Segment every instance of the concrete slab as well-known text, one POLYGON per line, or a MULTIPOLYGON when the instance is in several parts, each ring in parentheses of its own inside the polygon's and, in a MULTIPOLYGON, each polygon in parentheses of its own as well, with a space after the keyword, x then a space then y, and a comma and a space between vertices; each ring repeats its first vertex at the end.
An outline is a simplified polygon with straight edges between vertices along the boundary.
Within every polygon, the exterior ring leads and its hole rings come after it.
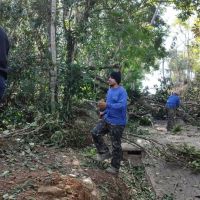
POLYGON ((162 199, 164 195, 168 195, 168 196, 172 195, 173 199, 174 200, 199 200, 200 198, 200 174, 194 174, 191 170, 182 168, 182 167, 159 160, 153 159, 148 159, 146 158, 144 162, 149 164, 145 166, 146 175, 152 187, 156 194, 157 198, 158 199, 162 199))
POLYGON ((133 144, 126 143, 122 143, 123 157, 123 159, 128 160, 129 160, 129 161, 132 165, 133 166, 141 166, 142 164, 142 157, 144 157, 144 151, 140 148, 137 146, 133 144))
MULTIPOLYGON (((170 163, 165 161, 158 158, 146 157, 142 160, 145 166, 146 175, 152 187, 156 194, 158 200, 163 198, 163 196, 167 195, 173 197, 173 200, 200 200, 200 174, 195 174, 189 169, 187 169, 182 166, 180 166, 176 163, 170 163)), ((162 130, 165 130, 166 122, 162 122, 154 126, 154 129, 150 130, 152 134, 152 139, 156 140, 162 144, 169 144, 178 145, 186 143, 187 144, 195 147, 200 150, 199 128, 192 126, 184 126, 182 132, 175 134, 171 132, 166 132, 162 130)))

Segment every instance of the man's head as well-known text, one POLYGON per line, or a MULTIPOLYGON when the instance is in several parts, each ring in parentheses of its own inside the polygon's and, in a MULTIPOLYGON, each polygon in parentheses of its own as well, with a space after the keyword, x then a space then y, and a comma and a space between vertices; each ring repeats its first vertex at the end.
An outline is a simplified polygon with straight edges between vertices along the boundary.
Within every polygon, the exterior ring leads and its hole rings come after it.
POLYGON ((110 75, 110 76, 108 81, 110 86, 113 87, 118 86, 120 84, 121 80, 121 74, 122 73, 113 71, 110 75))

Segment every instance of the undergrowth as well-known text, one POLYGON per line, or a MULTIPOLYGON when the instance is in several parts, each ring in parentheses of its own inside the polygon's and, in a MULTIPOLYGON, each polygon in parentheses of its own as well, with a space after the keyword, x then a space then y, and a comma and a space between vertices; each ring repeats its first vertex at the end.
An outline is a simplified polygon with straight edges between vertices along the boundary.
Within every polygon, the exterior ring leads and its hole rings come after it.
MULTIPOLYGON (((186 145, 188 144, 184 144, 182 145, 175 146, 173 145, 168 145, 168 148, 170 152, 173 156, 175 158, 177 158, 177 161, 181 161, 181 163, 185 165, 187 167, 191 168, 194 172, 199 173, 200 173, 200 150, 196 149, 194 146, 186 145)), ((167 159, 170 160, 169 156, 167 159)))
MULTIPOLYGON (((31 141, 35 143, 40 143, 51 146, 64 147, 72 147, 77 148, 85 146, 90 142, 90 130, 91 128, 89 123, 85 123, 76 120, 68 122, 60 119, 57 113, 53 114, 46 114, 38 112, 36 113, 33 122, 27 122, 20 125, 17 120, 16 125, 11 123, 6 117, 2 122, 1 120, 0 129, 0 133, 7 137, 20 137, 29 142, 31 141)), ((18 117, 21 119, 21 115, 18 117)))
MULTIPOLYGON (((138 167, 134 167, 130 165, 128 161, 122 161, 122 163, 120 171, 120 177, 125 184, 126 184, 129 189, 129 193, 130 197, 131 200, 156 200, 155 195, 148 183, 145 176, 145 171, 144 167, 140 166, 138 167)), ((95 159, 96 153, 96 149, 93 147, 88 147, 83 149, 82 154, 86 159, 83 163, 82 165, 85 167, 94 169, 98 169, 105 170, 111 164, 107 161, 101 162, 96 161, 95 159)), ((107 189, 105 184, 103 190, 109 192, 109 188, 108 187, 107 189)))
POLYGON ((122 171, 122 176, 123 180, 128 186, 130 190, 131 198, 133 200, 154 200, 156 199, 155 194, 152 190, 147 181, 145 175, 145 168, 142 166, 138 166, 136 167, 132 166, 127 162, 125 162, 121 169, 122 171))

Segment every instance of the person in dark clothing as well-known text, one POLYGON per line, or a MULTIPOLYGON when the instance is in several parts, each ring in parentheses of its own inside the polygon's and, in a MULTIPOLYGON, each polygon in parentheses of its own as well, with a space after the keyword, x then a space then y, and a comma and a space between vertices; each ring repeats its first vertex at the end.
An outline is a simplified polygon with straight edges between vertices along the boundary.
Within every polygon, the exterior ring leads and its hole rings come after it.
POLYGON ((171 131, 173 128, 175 124, 176 113, 177 109, 180 105, 180 97, 178 96, 178 92, 173 92, 172 95, 169 96, 166 103, 167 115, 167 131, 171 131))
POLYGON ((5 91, 6 87, 7 71, 7 67, 8 59, 7 61, 9 49, 9 41, 7 35, 3 29, 4 28, 0 27, 0 100, 1 100, 5 91))
POLYGON ((126 123, 127 101, 127 93, 125 89, 120 85, 119 85, 121 80, 121 76, 120 72, 112 72, 109 77, 108 81, 110 88, 107 93, 106 102, 102 99, 98 104, 98 106, 101 111, 99 116, 102 116, 101 120, 97 123, 96 127, 92 130, 92 134, 93 140, 97 150, 97 160, 102 161, 106 159, 111 158, 111 167, 107 168, 107 172, 114 174, 118 174, 122 157, 122 153, 121 140, 122 136, 126 123), (111 139, 112 147, 112 155, 109 150, 103 139, 103 136, 108 133, 109 133, 111 139))

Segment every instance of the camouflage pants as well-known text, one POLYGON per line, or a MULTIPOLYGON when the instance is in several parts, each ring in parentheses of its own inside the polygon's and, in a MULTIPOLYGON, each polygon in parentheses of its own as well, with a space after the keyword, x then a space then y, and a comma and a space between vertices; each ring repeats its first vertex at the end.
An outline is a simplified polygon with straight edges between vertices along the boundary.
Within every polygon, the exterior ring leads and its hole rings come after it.
POLYGON ((92 129, 92 134, 93 140, 99 154, 103 154, 109 152, 109 148, 108 147, 105 143, 103 137, 105 134, 109 133, 111 139, 112 147, 112 156, 111 165, 117 169, 121 168, 120 167, 120 163, 122 159, 122 155, 121 140, 122 134, 125 126, 117 125, 112 125, 108 123, 103 119, 102 120, 101 119, 93 130, 92 129))
POLYGON ((175 125, 176 115, 176 109, 167 109, 167 129, 168 131, 172 130, 175 125))
POLYGON ((0 74, 0 100, 1 100, 5 91, 6 87, 6 81, 0 74))

